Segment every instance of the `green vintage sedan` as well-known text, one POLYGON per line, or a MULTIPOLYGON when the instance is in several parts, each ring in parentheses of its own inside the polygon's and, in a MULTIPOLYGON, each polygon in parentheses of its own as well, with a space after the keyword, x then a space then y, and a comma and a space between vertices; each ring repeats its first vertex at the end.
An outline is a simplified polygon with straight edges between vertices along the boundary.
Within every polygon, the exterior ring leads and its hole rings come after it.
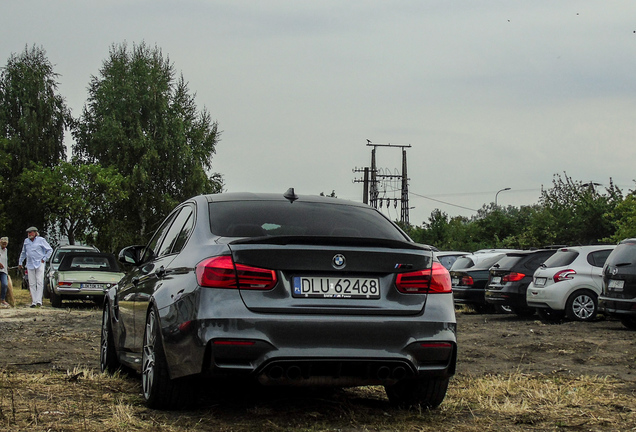
POLYGON ((114 255, 108 253, 90 252, 83 252, 79 253, 69 252, 63 258, 57 270, 53 273, 51 288, 51 305, 57 308, 62 307, 62 300, 75 300, 88 299, 101 303, 104 297, 104 293, 118 282, 124 276, 114 255))

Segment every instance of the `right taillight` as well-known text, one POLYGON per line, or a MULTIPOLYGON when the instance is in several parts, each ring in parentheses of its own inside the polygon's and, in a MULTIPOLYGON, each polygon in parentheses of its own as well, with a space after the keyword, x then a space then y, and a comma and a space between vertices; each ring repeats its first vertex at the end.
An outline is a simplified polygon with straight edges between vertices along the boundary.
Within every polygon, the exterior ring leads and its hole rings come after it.
POLYGON ((576 273, 576 271, 572 269, 565 269, 567 270, 562 270, 556 273, 553 277, 554 282, 560 282, 560 281, 573 279, 573 277, 576 273))
POLYGON ((447 269, 438 262, 433 262, 432 268, 430 269, 398 274, 396 280, 396 286, 399 292, 407 294, 448 293, 452 293, 452 287, 450 275, 447 269))
POLYGON ((272 270, 249 266, 242 264, 235 264, 231 256, 220 256, 207 259, 199 263, 196 268, 196 273, 198 284, 205 287, 235 289, 268 290, 274 287, 277 281, 276 272, 272 270))
POLYGON ((460 285, 465 286, 471 286, 474 284, 474 280, 471 276, 465 275, 467 276, 463 276, 461 279, 460 285))

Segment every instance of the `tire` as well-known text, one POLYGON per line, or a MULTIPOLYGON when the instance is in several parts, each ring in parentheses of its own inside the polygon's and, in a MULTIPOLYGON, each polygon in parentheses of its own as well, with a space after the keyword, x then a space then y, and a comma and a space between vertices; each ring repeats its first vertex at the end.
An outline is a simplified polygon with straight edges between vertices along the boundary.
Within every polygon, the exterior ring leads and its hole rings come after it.
POLYGON ((170 410, 191 407, 196 398, 196 388, 191 377, 175 379, 170 379, 168 367, 159 330, 159 322, 154 309, 150 309, 147 316, 143 342, 142 363, 142 391, 148 408, 170 410))
POLYGON ((118 360, 113 338, 112 326, 111 326, 109 306, 105 303, 103 311, 101 332, 100 351, 100 368, 102 372, 114 373, 122 367, 118 360))
POLYGON ((432 409, 438 407, 444 399, 446 394, 449 382, 449 378, 420 378, 416 379, 408 379, 400 381, 396 385, 385 386, 385 391, 391 404, 397 406, 407 408, 412 406, 432 409))
POLYGON ((562 321, 566 314, 562 311, 558 311, 547 308, 537 308, 537 313, 542 321, 549 323, 558 323, 562 321))
POLYGON ((628 317, 621 317, 621 323, 627 328, 631 330, 636 330, 636 317, 626 316, 628 317))
POLYGON ((484 305, 479 305, 475 304, 477 305, 473 305, 473 308, 477 314, 488 314, 495 313, 495 308, 491 305, 488 304, 484 305))
POLYGON ((50 299, 52 307, 57 308, 61 308, 62 306, 62 298, 60 294, 55 293, 55 291, 51 291, 50 295, 50 299))
POLYGON ((496 313, 505 314, 512 314, 512 310, 510 306, 506 305, 495 305, 495 306, 496 313))
POLYGON ((534 308, 524 307, 512 307, 511 305, 511 312, 520 317, 532 317, 535 313, 536 312, 534 308))
POLYGON ((566 305, 566 314, 569 319, 580 321, 591 321, 595 319, 598 311, 598 303, 596 294, 589 290, 580 290, 573 293, 568 299, 566 305))

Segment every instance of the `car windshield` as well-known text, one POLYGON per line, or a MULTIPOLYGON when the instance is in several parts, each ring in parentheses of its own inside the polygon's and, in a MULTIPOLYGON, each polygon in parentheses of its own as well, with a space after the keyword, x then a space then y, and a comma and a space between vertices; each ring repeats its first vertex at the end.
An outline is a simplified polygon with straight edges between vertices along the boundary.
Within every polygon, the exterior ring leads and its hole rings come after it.
POLYGON ((216 235, 226 237, 293 236, 359 237, 386 239, 405 241, 407 237, 387 219, 374 209, 356 206, 310 202, 262 201, 228 201, 224 202, 213 202, 209 204, 211 231, 216 235))
POLYGON ((555 254, 548 258, 544 263, 546 268, 552 268, 568 266, 575 260, 579 253, 575 251, 567 249, 561 249, 563 250, 558 250, 555 254))

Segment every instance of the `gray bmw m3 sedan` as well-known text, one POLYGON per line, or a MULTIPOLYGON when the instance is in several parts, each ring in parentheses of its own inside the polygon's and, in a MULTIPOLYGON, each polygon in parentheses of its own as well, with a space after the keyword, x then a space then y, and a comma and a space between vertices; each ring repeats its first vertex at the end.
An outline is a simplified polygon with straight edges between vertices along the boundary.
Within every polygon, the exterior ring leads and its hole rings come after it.
POLYGON ((292 188, 284 194, 229 193, 197 196, 177 206, 156 231, 148 244, 123 248, 118 257, 128 270, 122 280, 106 293, 102 323, 100 359, 102 371, 114 372, 123 365, 141 373, 143 394, 149 408, 178 409, 193 405, 202 380, 250 379, 267 386, 384 386, 390 402, 402 406, 437 407, 443 400, 457 360, 456 323, 449 273, 435 258, 431 248, 414 243, 400 228, 375 209, 364 204, 327 197, 296 195, 292 188))

